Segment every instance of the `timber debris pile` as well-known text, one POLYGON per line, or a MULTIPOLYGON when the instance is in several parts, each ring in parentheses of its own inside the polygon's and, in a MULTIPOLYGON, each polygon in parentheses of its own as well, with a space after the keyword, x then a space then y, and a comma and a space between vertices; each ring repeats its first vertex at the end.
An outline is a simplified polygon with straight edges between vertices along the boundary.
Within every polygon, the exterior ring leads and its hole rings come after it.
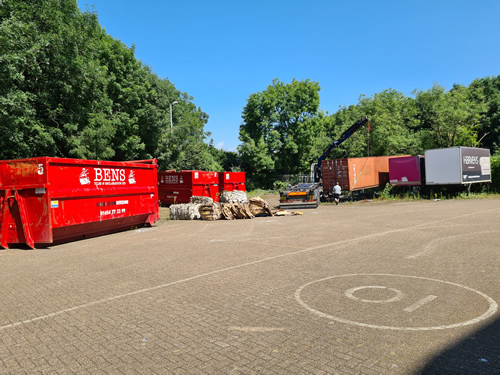
POLYGON ((266 201, 259 197, 252 198, 248 199, 244 191, 235 191, 231 192, 225 191, 221 194, 220 203, 214 202, 212 198, 206 197, 192 196, 189 204, 178 204, 170 206, 170 218, 174 220, 195 220, 199 219, 204 220, 213 221, 221 219, 229 220, 242 219, 249 219, 262 216, 274 216, 269 205, 266 201))

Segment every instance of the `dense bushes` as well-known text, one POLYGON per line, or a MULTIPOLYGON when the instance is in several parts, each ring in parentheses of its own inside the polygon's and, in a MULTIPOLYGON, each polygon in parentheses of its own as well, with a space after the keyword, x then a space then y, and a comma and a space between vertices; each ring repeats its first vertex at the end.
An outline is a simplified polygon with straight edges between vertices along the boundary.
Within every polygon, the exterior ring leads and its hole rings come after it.
POLYGON ((491 157, 491 163, 492 183, 492 190, 494 190, 498 193, 500 193, 500 154, 498 154, 491 157))

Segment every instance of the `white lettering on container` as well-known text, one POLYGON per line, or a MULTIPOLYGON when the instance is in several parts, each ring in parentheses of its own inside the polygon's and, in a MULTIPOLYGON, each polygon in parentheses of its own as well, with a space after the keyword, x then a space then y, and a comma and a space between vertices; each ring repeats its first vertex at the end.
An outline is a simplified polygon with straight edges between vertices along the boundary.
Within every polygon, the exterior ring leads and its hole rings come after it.
POLYGON ((94 182, 97 183, 104 183, 108 184, 110 183, 114 184, 116 183, 120 184, 126 181, 126 177, 125 170, 123 169, 99 168, 94 168, 95 175, 94 182))
POLYGON ((467 165, 472 164, 479 164, 479 157, 477 156, 464 156, 463 160, 463 164, 467 165))

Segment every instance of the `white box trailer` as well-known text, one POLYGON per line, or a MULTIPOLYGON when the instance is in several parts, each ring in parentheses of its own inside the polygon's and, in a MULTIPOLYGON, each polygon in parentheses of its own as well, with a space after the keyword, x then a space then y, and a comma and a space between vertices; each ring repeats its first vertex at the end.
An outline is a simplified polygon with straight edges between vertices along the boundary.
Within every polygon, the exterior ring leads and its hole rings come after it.
POLYGON ((447 185, 466 184, 484 182, 491 182, 490 150, 486 149, 467 147, 454 147, 450 148, 427 150, 425 152, 425 173, 427 185, 447 185))

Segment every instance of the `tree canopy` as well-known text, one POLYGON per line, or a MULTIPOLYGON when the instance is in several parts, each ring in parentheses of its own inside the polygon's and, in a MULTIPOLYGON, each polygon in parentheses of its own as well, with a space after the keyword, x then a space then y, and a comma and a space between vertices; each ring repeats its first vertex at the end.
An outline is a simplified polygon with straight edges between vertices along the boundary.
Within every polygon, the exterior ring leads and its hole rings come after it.
POLYGON ((308 159, 317 139, 318 131, 321 131, 321 122, 317 120, 319 104, 319 84, 310 80, 300 81, 294 80, 287 85, 276 79, 265 91, 250 95, 242 115, 244 122, 240 127, 240 140, 244 143, 238 148, 241 155, 243 167, 254 171, 256 176, 264 176, 269 173, 299 173, 303 168, 302 162, 308 159))
POLYGON ((209 116, 194 104, 189 94, 179 92, 171 82, 160 78, 135 58, 135 51, 105 33, 94 11, 80 11, 75 0, 48 0, 28 2, 12 0, 3 0, 0 9, 0 133, 0 159, 7 159, 45 155, 93 159, 128 160, 157 157, 161 168, 206 169, 220 169, 206 142, 210 135, 203 130, 209 116), (170 132, 170 103, 179 102, 173 109, 174 129, 170 132))

